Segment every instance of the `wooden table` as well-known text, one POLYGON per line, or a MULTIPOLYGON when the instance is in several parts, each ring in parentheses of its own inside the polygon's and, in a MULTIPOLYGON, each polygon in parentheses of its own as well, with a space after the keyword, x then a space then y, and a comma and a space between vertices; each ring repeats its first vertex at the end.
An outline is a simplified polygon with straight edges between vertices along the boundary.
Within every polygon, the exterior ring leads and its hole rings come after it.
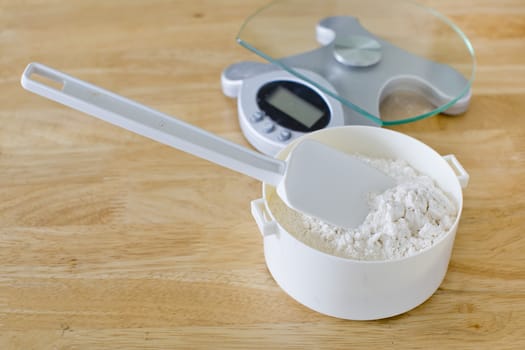
POLYGON ((521 0, 425 1, 452 19, 469 36, 477 52, 478 66, 471 107, 465 115, 454 117, 440 116, 393 128, 418 138, 443 154, 454 153, 472 176, 464 195, 464 209, 448 273, 441 287, 426 303, 405 314, 385 320, 365 322, 346 321, 320 315, 296 303, 277 286, 266 269, 262 249, 262 240, 249 211, 249 202, 262 194, 256 181, 32 95, 20 88, 19 77, 27 63, 37 60, 173 115, 246 146, 239 128, 235 101, 221 95, 220 71, 232 62, 256 59, 255 55, 237 45, 234 38, 243 20, 267 0, 191 1, 28 1, 0 0, 0 349, 92 349, 241 348, 411 349, 430 348, 455 349, 525 349, 525 121, 525 3, 521 0))

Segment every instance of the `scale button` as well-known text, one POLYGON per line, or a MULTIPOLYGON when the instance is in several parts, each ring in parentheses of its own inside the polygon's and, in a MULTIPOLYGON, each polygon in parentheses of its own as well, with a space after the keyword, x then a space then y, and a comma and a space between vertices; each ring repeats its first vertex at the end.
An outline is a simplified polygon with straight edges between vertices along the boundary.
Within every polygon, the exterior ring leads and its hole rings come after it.
POLYGON ((251 116, 251 120, 254 122, 259 122, 263 120, 265 116, 265 113, 262 111, 255 111, 251 116))
POLYGON ((291 132, 288 130, 284 129, 282 130, 281 130, 278 136, 278 139, 281 141, 285 141, 291 138, 291 132))
POLYGON ((266 121, 263 125, 263 131, 267 133, 271 133, 275 128, 275 124, 271 121, 266 121))

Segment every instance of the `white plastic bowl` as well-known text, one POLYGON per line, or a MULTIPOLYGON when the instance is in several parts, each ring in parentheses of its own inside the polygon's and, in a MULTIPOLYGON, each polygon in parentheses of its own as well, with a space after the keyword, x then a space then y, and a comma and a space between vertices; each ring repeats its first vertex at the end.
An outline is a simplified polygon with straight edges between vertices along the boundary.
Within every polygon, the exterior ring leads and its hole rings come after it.
MULTIPOLYGON (((318 140, 347 152, 360 154, 371 157, 382 157, 405 160, 420 172, 433 178, 440 187, 454 198, 458 206, 458 215, 451 229, 432 246, 412 256, 396 260, 380 261, 360 261, 333 256, 317 250, 301 242, 283 228, 275 219, 267 199, 276 192, 273 187, 263 183, 263 198, 252 201, 252 213, 263 236, 266 264, 274 279, 285 292, 300 303, 320 313, 344 319, 365 320, 385 318, 403 313, 423 303, 437 290, 446 273, 463 205, 462 190, 468 184, 468 175, 453 155, 443 157, 422 142, 401 133, 381 128, 362 126, 345 126, 325 129, 303 136, 318 140)), ((283 160, 292 148, 292 143, 277 155, 283 160)))

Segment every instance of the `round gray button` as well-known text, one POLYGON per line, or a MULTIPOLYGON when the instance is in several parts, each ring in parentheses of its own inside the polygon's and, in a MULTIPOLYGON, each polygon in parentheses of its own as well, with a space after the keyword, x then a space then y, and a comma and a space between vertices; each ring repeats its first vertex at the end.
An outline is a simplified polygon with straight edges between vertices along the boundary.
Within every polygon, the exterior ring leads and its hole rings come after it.
POLYGON ((258 122, 262 121, 265 115, 264 112, 260 111, 255 111, 251 116, 251 120, 254 122, 258 122))
POLYGON ((267 133, 271 133, 275 128, 275 124, 271 121, 266 121, 263 125, 263 131, 267 133))
POLYGON ((281 141, 285 141, 291 138, 291 132, 288 130, 284 129, 279 132, 278 139, 281 141))

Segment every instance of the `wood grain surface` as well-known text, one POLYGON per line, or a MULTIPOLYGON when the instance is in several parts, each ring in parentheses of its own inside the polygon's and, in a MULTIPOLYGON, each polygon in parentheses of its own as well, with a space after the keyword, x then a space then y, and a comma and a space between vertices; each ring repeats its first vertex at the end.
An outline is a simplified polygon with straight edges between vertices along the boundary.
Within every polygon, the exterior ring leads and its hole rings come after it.
POLYGON ((265 266, 261 237, 248 209, 250 201, 261 196, 259 182, 172 149, 28 93, 20 87, 19 77, 28 62, 42 62, 197 125, 242 145, 248 145, 238 127, 236 102, 222 95, 219 75, 226 66, 239 60, 256 60, 255 55, 237 45, 234 39, 244 19, 267 0, 37 1, 0 0, 0 349, 163 349, 174 348, 457 349, 525 349, 525 2, 521 0, 424 1, 453 20, 471 40, 477 53, 478 65, 471 106, 466 114, 454 117, 440 116, 394 128, 416 137, 443 154, 454 153, 472 177, 464 193, 464 209, 448 273, 434 296, 414 310, 393 318, 367 322, 346 321, 320 315, 296 303, 276 285, 265 266))

